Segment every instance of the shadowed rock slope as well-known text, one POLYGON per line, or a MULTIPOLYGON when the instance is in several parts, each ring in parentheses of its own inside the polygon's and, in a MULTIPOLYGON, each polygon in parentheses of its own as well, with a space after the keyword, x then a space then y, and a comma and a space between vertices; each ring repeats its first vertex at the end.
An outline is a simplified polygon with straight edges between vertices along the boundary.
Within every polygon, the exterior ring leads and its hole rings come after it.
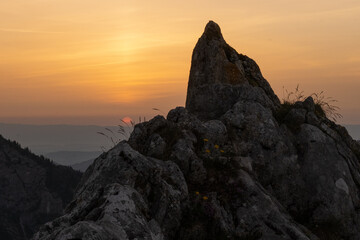
POLYGON ((219 26, 209 21, 193 52, 188 89, 186 108, 179 107, 170 111, 166 118, 158 116, 149 121, 136 125, 128 142, 124 141, 97 159, 85 173, 73 201, 68 205, 65 215, 43 226, 33 239, 54 239, 58 240, 73 239, 163 239, 200 240, 214 239, 267 240, 290 239, 308 240, 323 239, 360 239, 359 196, 360 185, 359 144, 350 137, 345 129, 317 112, 312 97, 285 109, 252 59, 238 53, 224 42, 219 26))
POLYGON ((3 139, 0 134, 0 239, 7 240, 21 240, 30 239, 34 233, 38 231, 41 225, 63 214, 63 209, 71 200, 76 187, 81 177, 81 173, 73 170, 69 167, 57 166, 52 163, 48 160, 33 154, 28 150, 22 149, 19 144, 3 139))

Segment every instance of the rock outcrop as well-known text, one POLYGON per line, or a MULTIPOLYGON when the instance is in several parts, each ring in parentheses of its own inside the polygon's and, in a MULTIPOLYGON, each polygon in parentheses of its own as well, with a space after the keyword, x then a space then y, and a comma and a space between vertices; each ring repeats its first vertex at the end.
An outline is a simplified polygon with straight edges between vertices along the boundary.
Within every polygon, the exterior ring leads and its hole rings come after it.
POLYGON ((41 225, 62 215, 63 209, 71 200, 76 187, 81 177, 81 173, 73 170, 69 167, 57 166, 52 163, 48 160, 33 154, 30 151, 22 149, 17 143, 6 140, 0 136, 0 239, 7 240, 23 240, 30 239, 34 233, 38 231, 41 225))
POLYGON ((238 53, 231 47, 224 40, 219 26, 211 20, 207 25, 203 34, 196 45, 193 53, 186 102, 186 108, 193 113, 199 118, 203 120, 214 118, 218 118, 231 108, 239 99, 255 101, 260 103, 268 108, 275 109, 280 105, 280 101, 274 93, 269 84, 263 77, 257 64, 253 60, 246 56, 238 53))
POLYGON ((291 239, 307 240, 326 239, 360 239, 360 145, 349 136, 346 130, 319 113, 318 108, 311 97, 291 105, 282 105, 268 83, 262 76, 256 63, 246 56, 239 54, 224 41, 219 26, 210 21, 194 50, 187 95, 186 108, 178 107, 170 111, 166 118, 158 116, 147 122, 137 124, 128 142, 123 141, 95 161, 85 173, 73 201, 68 205, 65 215, 43 226, 34 238, 43 240, 90 239, 166 239, 191 240, 219 239, 266 240, 291 239))

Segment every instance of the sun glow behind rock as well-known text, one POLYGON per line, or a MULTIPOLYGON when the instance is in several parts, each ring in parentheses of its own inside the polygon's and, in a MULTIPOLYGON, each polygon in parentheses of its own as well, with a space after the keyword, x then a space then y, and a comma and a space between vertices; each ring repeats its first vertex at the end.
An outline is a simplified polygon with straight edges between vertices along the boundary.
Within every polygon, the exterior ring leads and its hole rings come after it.
POLYGON ((125 117, 121 119, 123 123, 128 124, 132 124, 134 121, 133 122, 132 118, 128 117, 125 117))

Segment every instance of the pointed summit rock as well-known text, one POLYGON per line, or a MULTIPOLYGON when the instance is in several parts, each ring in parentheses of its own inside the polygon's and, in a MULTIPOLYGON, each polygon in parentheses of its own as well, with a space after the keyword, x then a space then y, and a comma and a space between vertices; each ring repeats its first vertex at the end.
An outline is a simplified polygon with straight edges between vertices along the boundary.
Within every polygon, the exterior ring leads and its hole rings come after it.
POLYGON ((218 24, 212 21, 208 21, 210 22, 206 25, 205 30, 203 35, 209 40, 214 39, 219 40, 223 40, 223 36, 222 35, 221 30, 218 24))
POLYGON ((267 81, 263 78, 259 68, 253 60, 244 55, 239 54, 231 47, 226 43, 222 35, 219 25, 211 20, 207 25, 193 52, 191 66, 186 103, 186 107, 190 112, 194 113, 201 119, 214 119, 222 115, 228 110, 241 98, 245 98, 257 99, 265 106, 274 109, 279 105, 279 101, 267 81))

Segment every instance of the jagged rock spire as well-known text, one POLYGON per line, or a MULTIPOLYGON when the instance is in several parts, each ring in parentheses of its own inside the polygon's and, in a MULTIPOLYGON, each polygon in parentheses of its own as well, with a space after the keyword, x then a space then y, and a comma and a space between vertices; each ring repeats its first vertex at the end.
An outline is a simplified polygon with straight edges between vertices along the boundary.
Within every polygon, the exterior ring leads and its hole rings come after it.
POLYGON ((209 21, 205 28, 203 35, 204 36, 209 40, 214 39, 219 40, 223 40, 223 36, 222 35, 221 30, 218 24, 213 21, 209 21))
POLYGON ((198 41, 193 52, 191 65, 186 104, 186 108, 191 112, 195 113, 202 119, 211 119, 216 118, 222 115, 236 103, 240 96, 245 96, 242 89, 252 87, 259 87, 259 89, 250 89, 251 92, 257 91, 263 93, 254 93, 253 95, 263 99, 264 105, 273 108, 280 103, 268 83, 262 76, 259 68, 255 62, 246 56, 239 54, 225 42, 218 24, 211 20, 206 26, 204 32, 198 41))

